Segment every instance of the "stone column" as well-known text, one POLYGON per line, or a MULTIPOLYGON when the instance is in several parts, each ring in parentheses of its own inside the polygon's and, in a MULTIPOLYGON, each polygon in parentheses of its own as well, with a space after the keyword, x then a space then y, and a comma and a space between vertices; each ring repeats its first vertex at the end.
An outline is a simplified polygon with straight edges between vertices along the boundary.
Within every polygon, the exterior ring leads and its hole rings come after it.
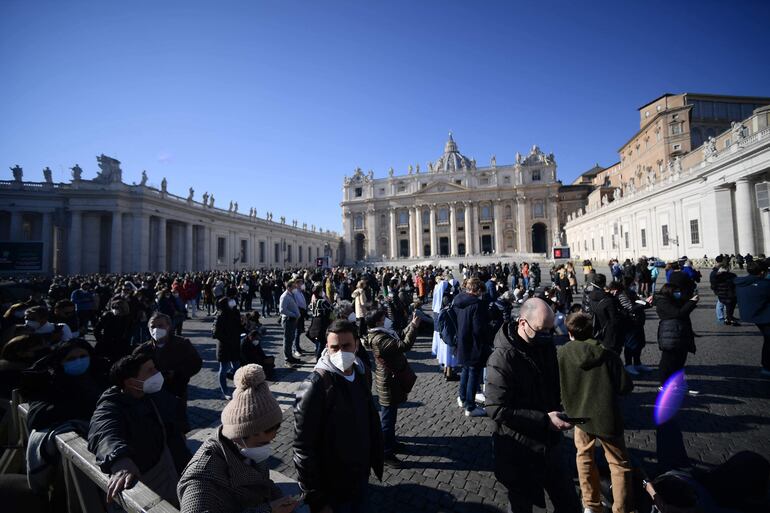
POLYGON ((23 212, 19 211, 11 211, 10 236, 10 240, 17 242, 22 241, 22 232, 23 216, 23 212))
POLYGON ((163 217, 158 217, 158 244, 157 255, 158 259, 157 266, 157 271, 161 272, 165 272, 167 269, 166 251, 167 247, 167 220, 163 217))
POLYGON ((409 221, 409 257, 413 258, 417 256, 416 251, 416 221, 415 216, 414 209, 410 208, 407 210, 409 221))
POLYGON ((502 202, 499 198, 494 204, 494 225, 495 247, 495 252, 498 256, 503 253, 504 249, 503 224, 504 226, 503 215, 503 207, 502 202))
POLYGON ((82 213, 79 211, 71 211, 70 216, 70 229, 68 239, 68 270, 69 274, 80 274, 82 253, 81 250, 82 228, 82 213))
POLYGON ((526 222, 526 199, 523 197, 516 197, 517 207, 517 217, 516 221, 518 244, 518 251, 524 253, 528 252, 527 235, 529 232, 526 222))
POLYGON ((423 253, 423 235, 422 216, 421 207, 414 207, 415 223, 416 229, 415 231, 416 235, 415 246, 415 256, 419 258, 424 256, 423 253))
POLYGON ((477 203, 472 203, 472 231, 473 254, 481 254, 481 246, 479 224, 479 207, 477 203))
POLYGON ((150 215, 139 213, 134 216, 133 241, 133 270, 137 272, 142 272, 151 271, 152 267, 149 261, 150 249, 149 251, 150 231, 150 215))
POLYGON ((112 213, 112 221, 110 253, 110 273, 122 273, 122 258, 123 254, 122 247, 122 214, 119 210, 112 213))
POLYGON ((393 259, 398 258, 398 246, 396 224, 396 209, 392 207, 389 211, 389 221, 390 225, 389 228, 390 258, 393 259))
POLYGON ((41 240, 43 244, 42 253, 42 272, 47 273, 51 273, 53 269, 53 256, 52 258, 53 241, 52 212, 44 212, 42 215, 41 240))
POLYGON ((747 178, 741 178, 736 183, 736 196, 735 194, 737 228, 738 234, 738 252, 743 255, 750 254, 755 255, 754 224, 753 208, 751 194, 751 184, 747 178))
POLYGON ((430 242, 431 248, 430 255, 433 257, 438 255, 438 238, 436 216, 437 216, 436 207, 435 203, 430 206, 430 242))
POLYGON ((452 202, 449 207, 450 223, 450 256, 457 256, 458 252, 457 230, 456 213, 456 203, 452 202))
POLYGON ((194 227, 192 223, 187 223, 185 226, 185 236, 184 234, 185 245, 184 249, 185 255, 185 271, 189 272, 193 271, 193 235, 194 227))
POLYGON ((378 258, 377 251, 376 220, 375 209, 371 206, 366 213, 366 223, 367 235, 366 239, 367 243, 367 254, 369 259, 378 258))
POLYGON ((473 254, 473 238, 472 221, 471 202, 464 202, 464 225, 465 243, 466 255, 473 254))
MULTIPOLYGON (((558 215, 558 194, 554 194, 548 197, 548 202, 547 206, 549 219, 550 231, 547 235, 546 244, 547 252, 552 255, 552 242, 554 238, 554 234, 558 234, 560 231, 560 225, 558 215)), ((625 243, 621 240, 623 250, 625 247, 625 243)))

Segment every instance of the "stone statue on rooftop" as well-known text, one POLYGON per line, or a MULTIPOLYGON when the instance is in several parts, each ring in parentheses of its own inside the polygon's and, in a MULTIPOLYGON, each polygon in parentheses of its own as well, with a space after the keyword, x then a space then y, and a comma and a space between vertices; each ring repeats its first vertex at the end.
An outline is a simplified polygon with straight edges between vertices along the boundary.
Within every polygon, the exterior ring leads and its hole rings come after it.
POLYGON ((745 138, 745 126, 740 122, 731 122, 731 136, 734 143, 740 144, 745 138))
POLYGON ((394 175, 394 170, 391 166, 388 171, 388 173, 389 177, 393 177, 394 175))
POLYGON ((208 206, 208 201, 209 195, 207 191, 202 195, 202 202, 204 207, 207 206, 208 206))
POLYGON ((236 213, 238 212, 238 205, 237 201, 233 203, 233 212, 236 213))
POLYGON ((613 191, 613 200, 616 201, 619 199, 620 199, 620 190, 621 189, 617 188, 613 191))
POLYGON ((75 166, 71 168, 72 174, 72 180, 76 182, 81 180, 82 172, 82 170, 77 163, 75 166))
POLYGON ((210 197, 209 207, 212 208, 214 207, 215 198, 214 197, 213 192, 212 195, 210 197))
POLYGON ((409 165, 408 170, 408 175, 412 175, 413 173, 413 166, 411 165, 409 165))
POLYGON ((188 194, 187 201, 192 203, 194 195, 194 190, 191 186, 188 191, 188 194))
POLYGON ((52 173, 51 168, 47 166, 43 171, 45 183, 50 184, 54 183, 53 182, 52 177, 52 173))
POLYGON ((12 170, 14 181, 21 182, 23 179, 23 170, 18 164, 13 167, 9 168, 12 170))
POLYGON ((285 216, 281 216, 280 218, 280 222, 281 224, 285 224, 286 223, 286 219, 285 216))
POLYGON ((496 168, 496 155, 493 154, 491 157, 491 160, 490 165, 492 168, 496 168))
POLYGON ((420 173, 420 167, 419 162, 417 165, 416 163, 415 173, 418 174, 420 173))
POLYGON ((709 159, 717 156, 716 139, 711 135, 704 144, 703 148, 704 158, 708 160, 709 159))
POLYGON ((166 177, 163 177, 162 181, 161 182, 161 192, 162 194, 166 194, 167 192, 167 187, 168 183, 166 177))
POLYGON ((230 200, 228 208, 228 212, 232 212, 233 208, 233 202, 231 201, 230 200))
POLYGON ((516 164, 521 164, 522 162, 522 157, 520 153, 518 152, 516 152, 515 159, 516 164))
POLYGON ((148 176, 146 170, 143 170, 142 172, 140 185, 145 186, 146 186, 148 180, 148 176))
POLYGON ((100 170, 95 179, 94 177, 94 182, 101 183, 122 183, 122 171, 120 168, 120 161, 111 157, 102 154, 96 157, 100 170))

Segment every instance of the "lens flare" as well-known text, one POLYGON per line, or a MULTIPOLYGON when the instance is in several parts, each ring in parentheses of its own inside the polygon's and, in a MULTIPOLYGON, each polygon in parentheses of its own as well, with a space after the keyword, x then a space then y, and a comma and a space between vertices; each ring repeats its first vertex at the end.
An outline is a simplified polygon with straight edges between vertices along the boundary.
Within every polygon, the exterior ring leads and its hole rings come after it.
POLYGON ((654 410, 654 419, 656 424, 660 425, 665 423, 672 419, 680 409, 684 397, 687 393, 687 382, 684 374, 684 370, 680 370, 672 375, 663 386, 657 397, 654 410))

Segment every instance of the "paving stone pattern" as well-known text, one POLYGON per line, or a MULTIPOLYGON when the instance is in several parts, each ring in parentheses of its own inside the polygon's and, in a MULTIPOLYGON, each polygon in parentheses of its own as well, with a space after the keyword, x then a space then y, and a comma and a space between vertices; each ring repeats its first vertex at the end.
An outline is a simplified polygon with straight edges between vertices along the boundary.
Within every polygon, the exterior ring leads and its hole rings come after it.
MULTIPOLYGON (((486 418, 467 418, 456 404, 457 382, 446 383, 430 351, 430 338, 420 337, 408 357, 419 379, 409 400, 399 411, 397 437, 410 448, 403 469, 386 469, 382 483, 371 477, 369 512, 506 512, 507 500, 505 489, 494 479, 491 441, 492 421, 486 418)), ((699 350, 688 358, 687 373, 690 387, 701 391, 698 397, 687 397, 677 418, 683 431, 686 449, 694 463, 707 467, 721 463, 738 450, 751 449, 770 458, 770 380, 759 377, 759 363, 762 340, 755 325, 732 327, 717 325, 714 313, 715 297, 701 285, 701 303, 692 316, 695 329, 702 337, 695 340, 699 350)), ((206 437, 211 427, 217 425, 224 401, 220 399, 214 344, 210 337, 211 318, 199 318, 185 323, 185 335, 193 340, 205 361, 203 369, 191 382, 189 408, 191 425, 198 430, 196 438, 206 437)), ((265 320, 268 331, 265 349, 276 357, 279 368, 271 389, 284 409, 284 421, 274 444, 273 469, 296 478, 292 459, 293 417, 291 408, 295 390, 312 369, 310 363, 292 368, 285 368, 281 348, 281 329, 274 316, 265 320)), ((656 371, 635 380, 635 390, 623 403, 626 425, 626 440, 634 459, 651 475, 656 473, 653 410, 658 384, 656 371)), ((648 343, 643 352, 642 362, 656 369, 660 354, 656 342, 657 319, 654 310, 649 310, 646 331, 648 343)), ((564 444, 565 467, 575 476, 574 447, 569 437, 564 444)), ((303 337, 303 347, 310 351, 312 344, 303 337)))

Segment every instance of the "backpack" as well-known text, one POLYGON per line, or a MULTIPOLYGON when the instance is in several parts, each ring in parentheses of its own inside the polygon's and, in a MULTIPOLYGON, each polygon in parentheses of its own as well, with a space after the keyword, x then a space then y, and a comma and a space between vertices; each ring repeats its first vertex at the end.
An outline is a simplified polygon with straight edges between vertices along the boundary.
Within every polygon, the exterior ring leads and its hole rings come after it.
POLYGON ((440 337, 444 343, 451 347, 457 347, 457 316, 451 303, 440 310, 437 316, 437 326, 440 337))

